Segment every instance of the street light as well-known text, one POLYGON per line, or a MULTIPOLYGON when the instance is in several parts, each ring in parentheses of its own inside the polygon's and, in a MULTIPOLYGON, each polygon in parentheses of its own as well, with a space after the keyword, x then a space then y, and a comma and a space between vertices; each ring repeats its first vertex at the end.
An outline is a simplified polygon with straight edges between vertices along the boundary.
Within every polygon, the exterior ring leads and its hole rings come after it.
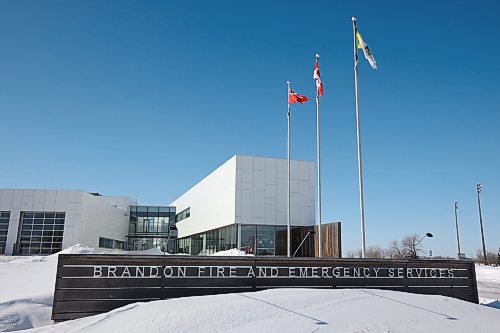
POLYGON ((482 190, 482 185, 480 184, 476 184, 477 192, 478 205, 480 221, 481 234, 482 240, 483 252, 485 264, 487 264, 487 259, 485 246, 484 237, 483 227, 482 216, 480 200, 480 194, 482 190))
MULTIPOLYGON (((423 241, 423 239, 427 237, 432 238, 433 236, 433 234, 429 232, 428 232, 414 245, 415 251, 415 256, 417 251, 417 249, 416 248, 419 243, 423 241)), ((402 257, 403 260, 406 256, 411 250, 411 249, 407 251, 402 257)))
POLYGON ((294 258, 296 254, 299 250, 307 238, 311 235, 315 235, 317 233, 314 230, 310 229, 302 241, 299 245, 298 247, 293 254, 292 258, 293 256, 294 258))

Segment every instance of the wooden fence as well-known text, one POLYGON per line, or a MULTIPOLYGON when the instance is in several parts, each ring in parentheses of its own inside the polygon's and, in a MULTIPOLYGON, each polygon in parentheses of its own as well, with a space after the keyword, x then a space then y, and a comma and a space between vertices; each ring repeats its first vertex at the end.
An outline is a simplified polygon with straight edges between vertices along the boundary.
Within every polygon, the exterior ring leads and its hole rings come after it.
POLYGON ((84 255, 60 254, 58 264, 52 316, 53 321, 63 321, 106 312, 130 303, 191 296, 254 291, 273 288, 369 288, 384 289, 416 293, 449 296, 478 304, 478 297, 474 266, 473 261, 439 260, 398 260, 356 259, 302 258, 257 257, 218 257, 170 256, 84 255))

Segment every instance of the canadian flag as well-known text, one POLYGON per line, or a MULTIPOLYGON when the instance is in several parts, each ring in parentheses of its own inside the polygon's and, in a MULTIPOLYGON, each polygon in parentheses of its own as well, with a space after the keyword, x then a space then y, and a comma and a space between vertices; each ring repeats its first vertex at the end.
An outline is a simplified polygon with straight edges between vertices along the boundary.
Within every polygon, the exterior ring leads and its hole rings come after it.
POLYGON ((319 54, 316 54, 316 60, 313 75, 313 77, 316 82, 317 89, 317 93, 319 96, 323 96, 323 85, 320 77, 319 60, 319 54))
POLYGON ((309 99, 307 96, 301 95, 295 92, 291 89, 289 89, 288 96, 288 103, 290 104, 297 103, 297 102, 302 104, 303 103, 309 100, 309 99))

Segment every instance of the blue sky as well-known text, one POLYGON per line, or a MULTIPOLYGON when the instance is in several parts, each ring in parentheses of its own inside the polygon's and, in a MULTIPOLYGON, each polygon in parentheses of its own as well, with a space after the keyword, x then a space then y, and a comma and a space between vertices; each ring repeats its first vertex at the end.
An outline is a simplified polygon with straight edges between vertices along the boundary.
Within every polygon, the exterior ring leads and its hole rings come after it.
MULTIPOLYGON (((475 185, 483 183, 482 202, 486 247, 495 252, 500 245, 500 82, 499 3, 494 1, 377 1, 303 1, 1 1, 0 6, 0 146, 1 150, 0 179, 1 188, 60 188, 83 189, 109 195, 127 195, 144 204, 168 204, 234 154, 266 156, 286 158, 286 80, 291 80, 295 91, 313 97, 316 89, 312 77, 315 52, 321 53, 321 71, 326 91, 321 105, 323 221, 342 221, 343 252, 360 248, 360 239, 351 16, 357 16, 359 29, 376 58, 379 69, 374 72, 361 55, 359 81, 364 173, 367 244, 384 246, 411 233, 434 232, 435 238, 424 240, 424 247, 437 255, 456 255, 456 243, 453 203, 458 200, 462 251, 473 256, 481 244, 475 185)), ((315 160, 315 105, 313 101, 292 108, 292 158, 315 160)))

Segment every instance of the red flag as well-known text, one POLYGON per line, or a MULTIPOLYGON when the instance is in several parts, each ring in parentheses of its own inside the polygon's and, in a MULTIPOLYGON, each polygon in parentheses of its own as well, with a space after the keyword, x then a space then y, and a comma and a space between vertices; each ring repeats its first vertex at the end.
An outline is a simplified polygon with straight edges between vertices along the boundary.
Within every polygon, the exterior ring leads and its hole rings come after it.
POLYGON ((313 77, 316 82, 317 89, 317 93, 319 96, 323 96, 323 85, 320 77, 319 62, 319 54, 316 54, 316 60, 313 75, 313 77))
POLYGON ((290 89, 289 90, 288 97, 288 101, 290 104, 297 103, 297 102, 302 104, 303 103, 309 100, 309 99, 307 96, 301 95, 297 93, 290 89))

